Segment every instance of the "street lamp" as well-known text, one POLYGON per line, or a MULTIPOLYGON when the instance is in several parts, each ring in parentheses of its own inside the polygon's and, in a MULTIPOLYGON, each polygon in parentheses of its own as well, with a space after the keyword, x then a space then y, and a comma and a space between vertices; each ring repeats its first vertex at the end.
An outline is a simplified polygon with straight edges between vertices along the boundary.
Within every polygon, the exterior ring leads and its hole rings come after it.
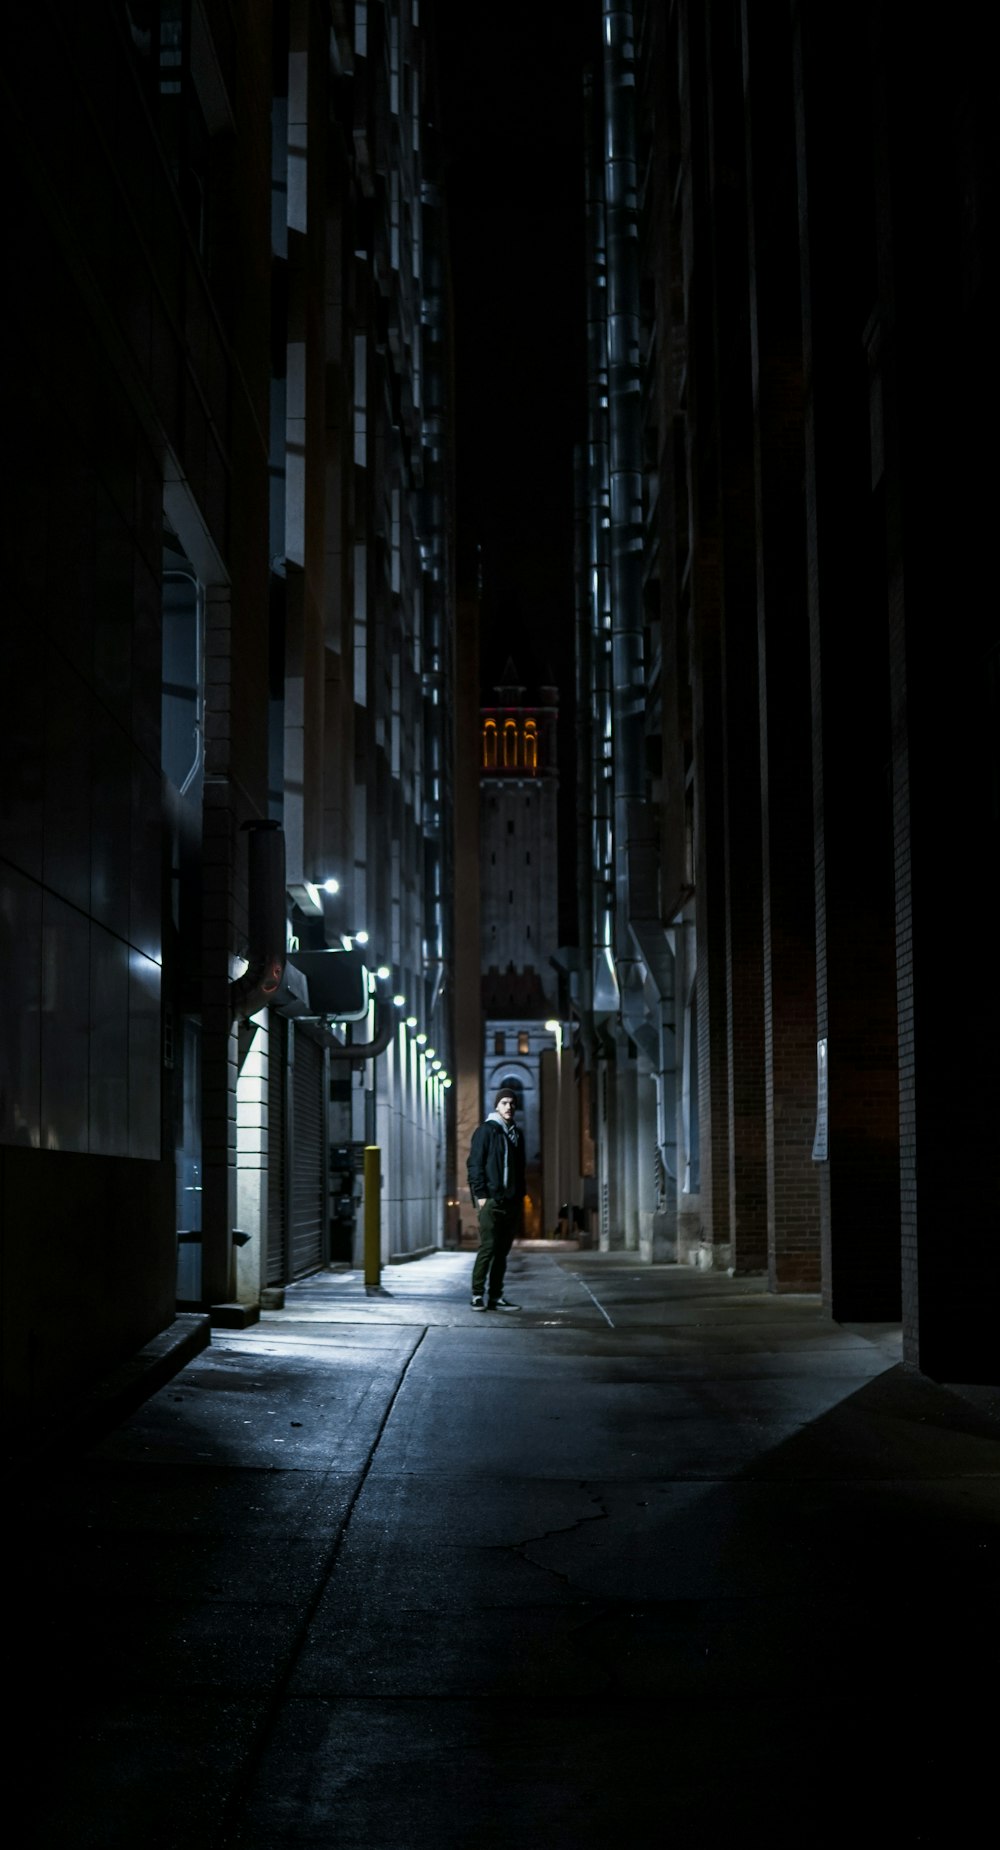
POLYGON ((545 1028, 554 1035, 556 1047, 556 1099, 555 1154, 556 1212, 557 1228, 561 1233, 561 1131, 562 1109, 561 1101, 562 1025, 560 1021, 553 1018, 545 1022, 545 1028))

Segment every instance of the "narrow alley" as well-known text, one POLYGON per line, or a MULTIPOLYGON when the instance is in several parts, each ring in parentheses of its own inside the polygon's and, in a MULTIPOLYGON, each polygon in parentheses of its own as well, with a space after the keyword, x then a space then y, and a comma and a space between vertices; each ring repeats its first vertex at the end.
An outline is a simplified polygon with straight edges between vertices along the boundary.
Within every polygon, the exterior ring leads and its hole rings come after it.
POLYGON ((15 1668, 25 1761, 42 1761, 16 1842, 70 1850, 267 1850, 322 1845, 344 1850, 546 1850, 729 1843, 734 1828, 782 1844, 973 1844, 994 1757, 1000 1429, 995 1391, 936 1385, 901 1363, 898 1326, 837 1326, 810 1295, 769 1295, 757 1280, 641 1262, 632 1254, 514 1252, 507 1288, 522 1309, 478 1318, 468 1310, 468 1254, 440 1253, 387 1269, 375 1295, 352 1270, 318 1273, 247 1331, 213 1331, 210 1345, 120 1424, 72 1455, 55 1439, 14 1467, 30 1533, 14 1624, 25 1658, 15 1668))

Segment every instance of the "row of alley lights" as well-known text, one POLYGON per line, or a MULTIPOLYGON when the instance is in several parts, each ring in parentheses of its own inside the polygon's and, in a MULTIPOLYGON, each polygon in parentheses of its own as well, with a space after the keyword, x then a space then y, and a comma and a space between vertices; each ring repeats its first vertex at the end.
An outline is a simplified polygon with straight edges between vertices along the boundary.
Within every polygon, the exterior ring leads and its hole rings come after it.
MULTIPOLYGON (((434 1048, 427 1045, 428 1036, 421 1030, 414 1037, 424 1059, 443 1087, 450 1088, 453 1082, 443 1065, 434 1048)), ((363 929, 351 934, 342 934, 342 942, 345 949, 350 949, 355 945, 365 947, 369 942, 369 933, 363 929)), ((332 896, 340 892, 340 882, 331 876, 322 883, 322 890, 332 896)), ((381 962, 375 970, 376 979, 387 982, 392 974, 390 967, 381 962)), ((406 995, 398 991, 392 997, 393 1004, 399 1011, 406 1007, 406 995)), ((405 1025, 411 1033, 418 1028, 417 1016, 410 1015, 405 1018, 405 1025)))

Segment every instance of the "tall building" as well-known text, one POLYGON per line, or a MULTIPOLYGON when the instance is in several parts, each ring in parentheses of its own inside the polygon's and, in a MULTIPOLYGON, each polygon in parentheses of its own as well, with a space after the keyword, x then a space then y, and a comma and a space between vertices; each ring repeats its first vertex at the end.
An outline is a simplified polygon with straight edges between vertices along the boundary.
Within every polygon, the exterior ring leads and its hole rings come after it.
POLYGON ((900 7, 821 8, 604 2, 603 64, 590 89, 594 131, 587 179, 589 390, 578 655, 591 725, 581 756, 580 807, 589 820, 589 881, 581 881, 580 940, 586 950, 580 1026, 593 1086, 602 1245, 767 1275, 774 1291, 819 1290, 836 1318, 902 1318, 906 1360, 947 1379, 995 1379, 997 1033, 990 883, 998 844, 998 628, 987 568, 989 497, 977 455, 980 408, 995 392, 995 282, 983 259, 992 192, 981 15, 961 4, 924 34, 900 7), (928 237, 938 286, 926 287, 928 237))
POLYGON ((527 1189, 532 1204, 525 1223, 535 1232, 541 1226, 543 1169, 542 1057, 553 1048, 553 1033, 545 1027, 559 999, 550 958, 557 945, 558 893, 557 885, 558 693, 553 686, 540 687, 538 701, 530 702, 512 661, 508 661, 493 704, 482 707, 480 745, 480 923, 482 952, 483 1088, 485 1109, 490 1110, 498 1085, 509 1082, 517 1091, 527 1159, 527 1189))
POLYGON ((8 34, 2 117, 19 285, 5 291, 4 518, 11 709, 4 730, 0 921, 18 980, 5 986, 0 1051, 0 1179, 6 1408, 42 1419, 68 1385, 98 1379, 172 1324, 178 1303, 222 1321, 247 1320, 290 1279, 356 1253, 359 1147, 382 1147, 382 1257, 441 1243, 449 1181, 452 629, 447 255, 435 152, 433 64, 417 8, 398 0, 356 5, 158 0, 84 10, 59 0, 42 15, 20 8, 8 34))

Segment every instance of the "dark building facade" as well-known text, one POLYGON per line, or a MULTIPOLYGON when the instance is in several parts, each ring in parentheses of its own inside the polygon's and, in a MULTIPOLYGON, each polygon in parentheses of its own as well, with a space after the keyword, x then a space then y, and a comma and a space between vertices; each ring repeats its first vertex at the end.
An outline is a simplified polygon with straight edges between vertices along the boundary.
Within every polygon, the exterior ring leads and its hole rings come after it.
POLYGON ((452 791, 447 264, 434 149, 433 64, 411 5, 111 0, 94 8, 16 9, 1 81, 17 285, 5 291, 4 490, 9 708, 4 740, 0 918, 10 967, 0 1039, 0 1124, 5 1374, 8 1409, 41 1413, 69 1382, 97 1379, 170 1324, 177 1304, 252 1318, 264 1293, 354 1249, 358 1146, 384 1146, 383 1252, 440 1243, 446 1194, 452 791), (348 950, 363 964, 361 1004, 343 1003, 306 970, 307 956, 348 950))
POLYGON ((979 14, 962 5, 922 33, 904 8, 606 3, 588 177, 590 409, 581 494, 580 666, 593 726, 581 756, 580 802, 590 820, 592 881, 581 884, 581 943, 587 947, 581 1026, 593 1076, 603 1243, 768 1276, 775 1291, 820 1290, 836 1318, 903 1318, 907 1359, 945 1378, 996 1379, 992 1304, 998 1271, 992 888, 997 856, 997 618, 987 578, 988 482, 978 436, 983 404, 994 404, 994 299, 984 259, 992 196, 979 14))

